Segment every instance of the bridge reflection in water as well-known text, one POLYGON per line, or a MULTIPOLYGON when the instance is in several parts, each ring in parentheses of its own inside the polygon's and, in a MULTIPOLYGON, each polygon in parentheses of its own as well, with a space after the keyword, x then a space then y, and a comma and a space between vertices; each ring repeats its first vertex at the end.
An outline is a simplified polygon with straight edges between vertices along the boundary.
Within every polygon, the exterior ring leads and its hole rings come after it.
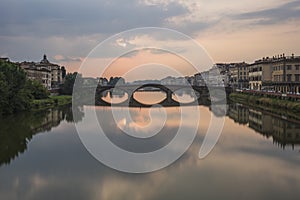
MULTIPOLYGON (((96 105, 103 106, 118 106, 141 107, 150 107, 154 105, 159 105, 165 107, 183 106, 198 105, 208 105, 212 103, 217 104, 226 104, 226 99, 227 95, 231 92, 231 88, 221 87, 212 87, 208 88, 205 86, 174 85, 149 84, 145 84, 141 86, 133 85, 105 86, 97 87, 96 92, 96 105), (156 93, 156 95, 163 97, 157 99, 152 102, 141 102, 138 97, 138 93, 156 93), (189 96, 190 101, 184 101, 185 98, 180 98, 185 95, 185 96, 189 96)), ((150 98, 151 94, 148 95, 150 98)))

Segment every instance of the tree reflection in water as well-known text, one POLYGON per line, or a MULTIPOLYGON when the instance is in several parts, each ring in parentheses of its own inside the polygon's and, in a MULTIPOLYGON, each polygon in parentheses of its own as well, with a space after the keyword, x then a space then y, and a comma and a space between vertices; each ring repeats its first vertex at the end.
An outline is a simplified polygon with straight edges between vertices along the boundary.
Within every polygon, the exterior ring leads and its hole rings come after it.
POLYGON ((58 108, 54 108, 47 110, 31 112, 22 113, 1 118, 0 119, 0 166, 4 164, 8 164, 22 153, 26 151, 28 142, 32 139, 33 136, 41 132, 50 131, 53 127, 57 127, 64 119, 68 122, 77 122, 82 120, 84 113, 78 108, 77 112, 79 113, 79 117, 75 121, 72 112, 72 106, 65 106, 58 108))

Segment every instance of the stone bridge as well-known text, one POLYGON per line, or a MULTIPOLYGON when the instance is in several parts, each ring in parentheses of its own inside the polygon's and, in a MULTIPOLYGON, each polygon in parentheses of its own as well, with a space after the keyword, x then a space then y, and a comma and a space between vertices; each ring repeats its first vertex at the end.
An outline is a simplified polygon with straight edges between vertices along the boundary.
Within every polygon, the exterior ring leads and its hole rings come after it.
POLYGON ((105 106, 110 106, 143 107, 152 107, 153 105, 146 104, 138 101, 134 98, 134 93, 138 91, 139 92, 147 92, 160 91, 166 93, 166 98, 157 104, 164 107, 184 106, 197 105, 208 105, 212 103, 217 104, 222 104, 226 103, 226 98, 228 94, 233 90, 228 87, 222 87, 218 86, 212 87, 201 86, 181 85, 173 85, 151 84, 144 84, 142 85, 127 85, 105 86, 98 86, 96 90, 96 105, 105 106), (119 103, 113 103, 103 100, 103 93, 115 90, 122 91, 128 94, 128 98, 124 101, 119 103), (196 97, 193 102, 186 103, 182 103, 175 100, 172 97, 175 92, 184 89, 188 89, 192 91, 195 91, 196 97))

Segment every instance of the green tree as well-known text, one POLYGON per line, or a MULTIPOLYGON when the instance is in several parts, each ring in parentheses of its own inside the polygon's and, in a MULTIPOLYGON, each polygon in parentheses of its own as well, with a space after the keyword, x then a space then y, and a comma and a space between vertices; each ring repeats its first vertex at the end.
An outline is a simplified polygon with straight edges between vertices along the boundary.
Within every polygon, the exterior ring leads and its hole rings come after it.
POLYGON ((0 60, 0 115, 13 113, 21 111, 30 109, 32 100, 35 99, 39 99, 48 98, 49 94, 46 88, 45 88, 38 82, 27 79, 25 71, 16 64, 9 62, 0 60))
POLYGON ((5 75, 1 70, 0 73, 0 116, 5 112, 4 107, 5 109, 8 105, 8 98, 9 88, 6 80, 5 75))
POLYGON ((27 80, 26 84, 26 88, 30 91, 32 96, 33 96, 34 99, 45 99, 49 97, 50 93, 41 83, 35 80, 27 80))
POLYGON ((29 90, 25 87, 27 79, 24 71, 18 66, 16 64, 4 61, 0 61, 0 114, 6 114, 13 113, 19 111, 28 109, 30 107, 30 103, 32 96, 29 90))
POLYGON ((65 80, 62 86, 61 90, 61 94, 68 95, 72 95, 73 91, 73 87, 76 79, 78 75, 78 78, 81 78, 81 75, 76 72, 72 73, 68 73, 65 77, 65 80))

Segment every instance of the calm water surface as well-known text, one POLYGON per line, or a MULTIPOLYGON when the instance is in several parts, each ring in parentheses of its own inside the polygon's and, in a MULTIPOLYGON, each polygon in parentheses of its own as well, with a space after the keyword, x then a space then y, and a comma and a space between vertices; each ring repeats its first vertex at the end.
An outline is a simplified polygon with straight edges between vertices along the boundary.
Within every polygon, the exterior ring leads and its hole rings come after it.
MULTIPOLYGON (((21 114, 0 119, 0 199, 6 200, 15 199, 29 200, 36 199, 99 199, 103 200, 120 199, 136 200, 143 199, 276 199, 299 199, 300 193, 300 122, 287 116, 264 112, 236 104, 229 104, 224 129, 217 144, 209 156, 202 160, 198 159, 199 150, 209 124, 212 113, 208 107, 199 106, 201 118, 197 135, 194 142, 187 152, 172 165, 156 172, 145 174, 128 174, 119 172, 106 167, 91 156, 82 144, 76 132, 75 123, 80 123, 85 116, 85 112, 89 112, 92 108, 87 106, 77 109, 81 116, 74 120, 70 107, 50 110, 46 112, 21 114)), ((111 115, 111 108, 103 107, 97 107, 97 116, 106 131, 108 137, 117 145, 130 151, 146 152, 161 148, 174 137, 180 123, 180 108, 153 108, 150 116, 148 108, 131 108, 130 112, 135 124, 130 123, 125 119, 114 122, 111 115), (160 122, 159 113, 165 110, 168 116, 165 126, 158 135, 148 140, 132 140, 122 133, 121 128, 127 128, 135 131, 139 134, 147 134, 151 128, 160 122)), ((194 125, 189 123, 189 119, 184 119, 184 124, 187 134, 190 127, 194 125)), ((90 127, 86 133, 93 132, 94 128, 90 127)), ((117 111, 125 108, 113 108, 117 111)), ((190 107, 191 112, 196 109, 190 107)))

